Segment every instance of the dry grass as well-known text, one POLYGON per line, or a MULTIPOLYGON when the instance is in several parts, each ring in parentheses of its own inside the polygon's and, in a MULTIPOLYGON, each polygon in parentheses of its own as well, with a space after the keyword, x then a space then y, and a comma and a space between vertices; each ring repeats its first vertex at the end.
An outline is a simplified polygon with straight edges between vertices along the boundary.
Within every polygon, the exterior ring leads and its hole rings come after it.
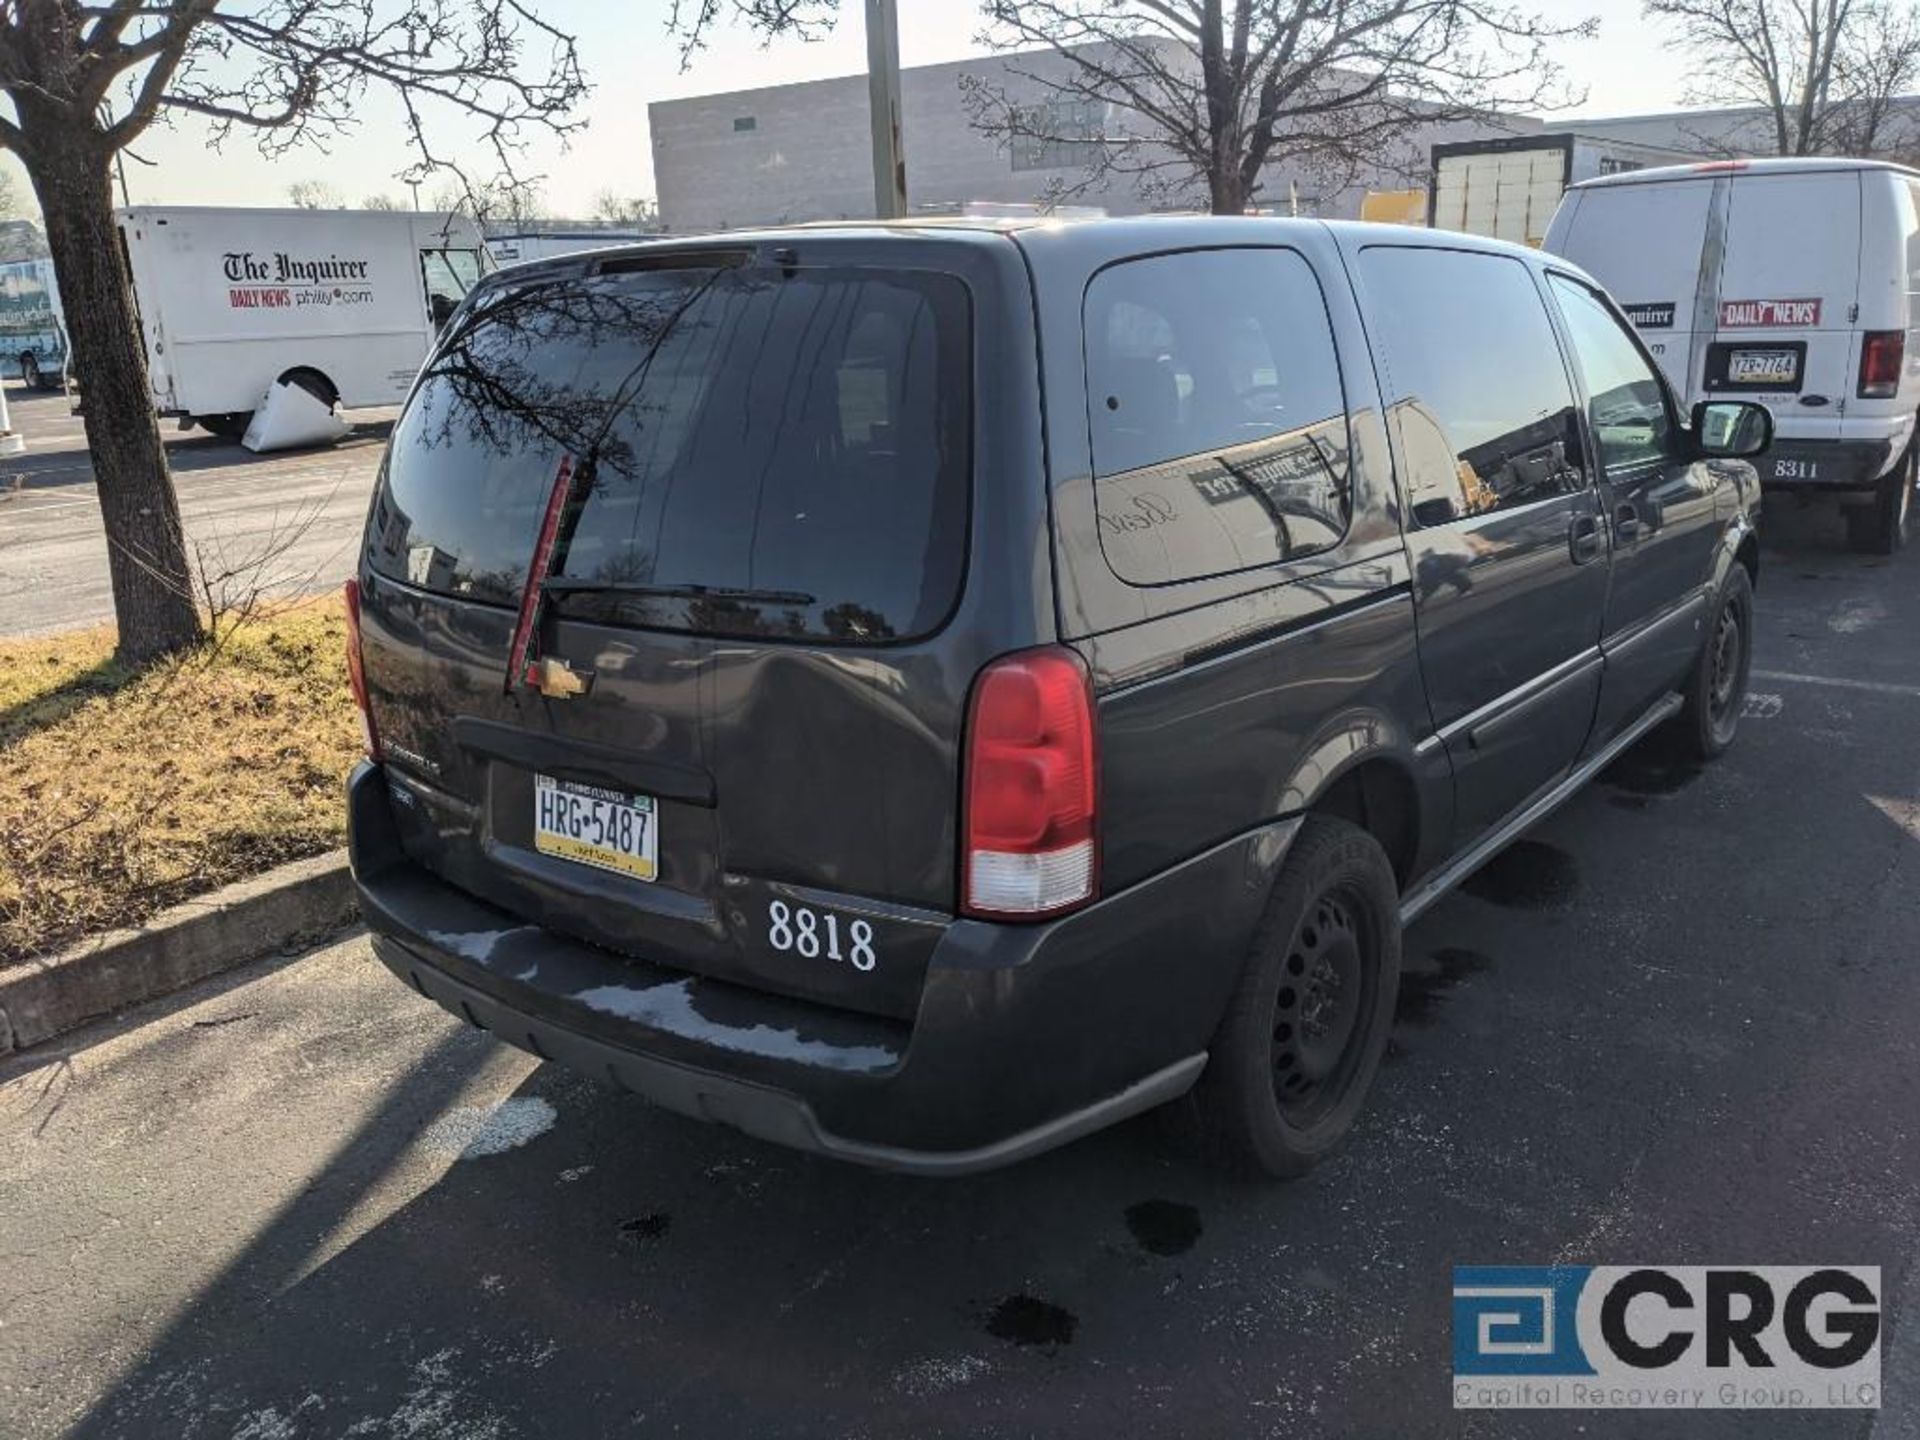
POLYGON ((337 847, 344 839, 344 776, 359 751, 359 732, 344 674, 345 623, 340 601, 331 597, 255 615, 223 635, 219 644, 134 676, 113 664, 111 628, 0 643, 0 967, 58 949, 86 934, 143 920, 169 905, 284 862, 337 847))

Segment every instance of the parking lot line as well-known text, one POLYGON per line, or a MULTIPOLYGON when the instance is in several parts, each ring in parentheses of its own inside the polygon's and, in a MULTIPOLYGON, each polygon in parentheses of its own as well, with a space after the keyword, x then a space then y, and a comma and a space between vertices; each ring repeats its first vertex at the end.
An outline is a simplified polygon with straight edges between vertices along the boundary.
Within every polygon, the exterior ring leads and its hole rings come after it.
POLYGON ((1911 698, 1920 698, 1920 685, 1904 685, 1886 682, 1859 680, 1836 677, 1826 677, 1787 672, 1753 670, 1752 678, 1771 682, 1801 684, 1852 690, 1911 698))

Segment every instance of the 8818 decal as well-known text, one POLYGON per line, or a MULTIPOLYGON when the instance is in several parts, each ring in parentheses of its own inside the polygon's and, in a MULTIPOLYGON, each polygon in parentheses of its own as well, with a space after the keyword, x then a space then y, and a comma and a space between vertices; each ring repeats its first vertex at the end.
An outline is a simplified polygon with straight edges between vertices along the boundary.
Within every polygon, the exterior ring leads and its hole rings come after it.
POLYGON ((846 919, 832 910, 821 910, 775 898, 768 903, 767 943, 778 953, 796 953, 806 959, 821 958, 850 964, 857 970, 870 973, 877 963, 872 924, 863 918, 846 919))

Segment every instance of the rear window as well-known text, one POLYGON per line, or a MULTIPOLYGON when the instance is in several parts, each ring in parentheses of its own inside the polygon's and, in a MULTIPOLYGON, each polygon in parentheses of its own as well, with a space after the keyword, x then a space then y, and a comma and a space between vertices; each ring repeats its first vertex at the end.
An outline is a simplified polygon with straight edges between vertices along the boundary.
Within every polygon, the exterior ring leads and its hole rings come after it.
POLYGON ((568 613, 675 630, 881 642, 934 630, 954 605, 964 564, 970 470, 970 341, 967 290, 955 276, 913 271, 720 266, 596 276, 508 289, 487 298, 431 362, 396 429, 369 536, 369 564, 394 580, 479 602, 516 604, 561 459, 571 455, 579 476, 556 550, 554 595, 568 613))

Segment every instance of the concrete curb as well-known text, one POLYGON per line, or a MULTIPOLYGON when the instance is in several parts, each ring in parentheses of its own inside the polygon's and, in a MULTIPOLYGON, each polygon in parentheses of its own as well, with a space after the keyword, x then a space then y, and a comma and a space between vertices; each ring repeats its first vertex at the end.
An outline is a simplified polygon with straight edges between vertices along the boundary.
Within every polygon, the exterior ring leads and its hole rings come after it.
POLYGON ((291 863, 170 909, 143 926, 95 936, 59 954, 0 972, 0 1055, 35 1045, 102 1016, 169 993, 256 958, 337 929, 356 913, 346 849, 291 863))

